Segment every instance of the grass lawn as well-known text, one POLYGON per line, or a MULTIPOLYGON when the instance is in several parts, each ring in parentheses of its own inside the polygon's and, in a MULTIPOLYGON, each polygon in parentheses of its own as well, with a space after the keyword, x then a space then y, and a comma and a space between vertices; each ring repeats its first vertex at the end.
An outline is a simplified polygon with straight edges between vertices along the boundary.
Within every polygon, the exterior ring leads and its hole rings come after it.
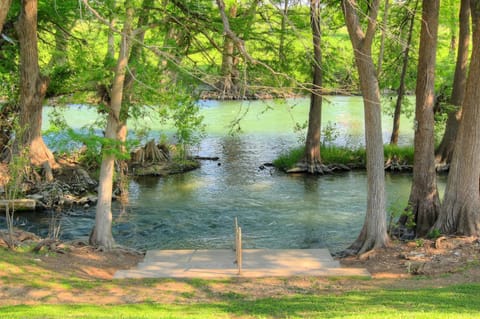
MULTIPOLYGON (((18 249, 14 252, 0 247, 0 318, 203 318, 412 318, 480 318, 480 271, 478 253, 480 242, 456 239, 451 239, 446 254, 438 255, 432 267, 443 271, 433 275, 421 275, 406 277, 380 277, 376 279, 353 277, 333 277, 237 278, 207 280, 203 279, 112 279, 114 269, 119 263, 126 267, 139 261, 138 257, 126 263, 130 255, 125 253, 102 252, 86 247, 67 247, 62 254, 49 251, 34 254, 27 249, 18 249), (452 268, 438 262, 451 260, 456 267, 452 268)), ((389 271, 402 260, 394 258, 401 252, 392 248, 381 255, 371 260, 377 265, 388 264, 389 271)), ((414 247, 413 252, 424 251, 422 247, 414 247)), ((387 270, 382 268, 380 274, 387 270)))
POLYGON ((213 318, 480 318, 480 303, 477 298, 480 294, 480 284, 465 284, 449 286, 445 288, 404 290, 385 290, 357 291, 333 294, 311 295, 299 295, 293 296, 252 300, 250 295, 226 294, 217 297, 210 303, 173 304, 149 303, 104 306, 86 305, 41 305, 31 306, 25 305, 0 307, 0 318, 200 318, 204 319, 213 318))

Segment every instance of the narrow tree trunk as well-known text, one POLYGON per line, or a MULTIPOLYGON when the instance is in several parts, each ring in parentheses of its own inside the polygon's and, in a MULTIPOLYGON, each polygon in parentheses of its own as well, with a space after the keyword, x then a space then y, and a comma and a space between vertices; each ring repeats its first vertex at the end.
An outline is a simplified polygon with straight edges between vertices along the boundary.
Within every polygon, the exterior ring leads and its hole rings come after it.
POLYGON ((168 27, 168 29, 164 36, 162 52, 166 53, 169 58, 168 59, 162 56, 159 62, 159 66, 164 76, 164 80, 162 81, 164 84, 169 83, 175 84, 177 80, 178 74, 177 70, 183 59, 186 55, 190 44, 190 40, 189 36, 171 17, 167 17, 164 22, 168 27))
POLYGON ((109 61, 113 61, 115 56, 115 35, 113 29, 114 27, 115 29, 116 21, 115 14, 112 12, 115 12, 116 8, 116 0, 112 0, 110 6, 110 12, 108 16, 109 20, 109 28, 107 31, 107 50, 105 58, 105 59, 109 64, 109 61))
MULTIPOLYGON (((103 156, 100 171, 98 194, 98 200, 96 208, 96 213, 95 226, 90 239, 91 243, 105 248, 107 250, 112 248, 115 243, 112 234, 112 214, 111 209, 113 185, 113 179, 115 156, 113 150, 106 147, 103 150, 103 156)), ((106 138, 117 141, 119 132, 123 127, 120 121, 120 115, 123 97, 123 90, 132 34, 133 9, 131 0, 125 0, 125 9, 126 15, 122 35, 120 50, 111 91, 111 99, 105 134, 106 138)))
MULTIPOLYGON (((132 45, 131 52, 128 61, 128 63, 130 70, 125 76, 123 94, 123 100, 120 115, 119 130, 118 128, 117 139, 122 143, 121 150, 123 154, 127 152, 125 145, 128 133, 127 124, 131 105, 133 101, 134 87, 134 83, 137 72, 137 66, 140 64, 143 48, 145 33, 144 27, 148 24, 149 18, 148 14, 151 7, 153 7, 153 0, 143 0, 141 12, 139 16, 137 28, 139 30, 135 37, 135 41, 132 45)), ((120 191, 120 200, 123 206, 128 203, 129 192, 128 189, 128 164, 125 159, 118 160, 119 172, 118 180, 120 191)))
POLYGON ((407 39, 407 42, 404 49, 403 56, 402 71, 401 71, 399 87, 397 91, 397 97, 394 114, 393 123, 393 127, 390 142, 391 145, 397 145, 399 137, 400 129, 400 122, 402 106, 405 95, 405 80, 407 72, 410 55, 410 48, 412 41, 413 30, 415 19, 416 12, 418 4, 418 0, 415 3, 415 8, 411 14, 409 27, 407 39))
MULTIPOLYGON (((55 27, 55 49, 48 64, 50 68, 59 67, 65 66, 67 62, 67 57, 68 41, 69 35, 60 28, 57 24, 55 27)), ((68 29, 71 26, 67 26, 68 29)))
POLYGON ((440 206, 439 197, 437 188, 434 149, 434 112, 435 96, 434 87, 437 38, 438 30, 439 0, 423 0, 422 20, 417 77, 414 148, 414 164, 412 188, 409 200, 409 207, 412 211, 415 217, 416 229, 416 236, 425 236, 435 222, 437 217, 440 206))
POLYGON ((455 140, 461 116, 461 106, 464 100, 468 66, 468 59, 470 39, 470 0, 461 0, 461 4, 459 16, 460 25, 459 30, 459 43, 454 78, 450 103, 456 107, 456 109, 449 111, 444 135, 440 144, 436 151, 436 161, 440 164, 448 164, 451 162, 453 150, 455 145, 455 140))
POLYGON ((359 254, 388 245, 388 239, 386 221, 386 204, 385 183, 384 162, 383 141, 381 125, 381 113, 380 92, 374 64, 372 58, 371 49, 376 27, 376 20, 378 12, 379 0, 375 0, 370 3, 370 11, 368 15, 368 24, 365 34, 362 29, 356 11, 358 6, 355 0, 343 0, 342 5, 348 30, 354 51, 356 63, 360 80, 360 86, 364 103, 365 127, 365 137, 367 157, 367 208, 365 222, 358 238, 348 249, 359 254))
POLYGON ((0 0, 0 35, 2 32, 4 23, 5 23, 10 7, 12 3, 12 0, 0 0))
POLYGON ((49 81, 47 77, 41 74, 38 63, 37 30, 37 0, 23 0, 21 4, 21 11, 16 26, 20 47, 20 96, 19 100, 20 108, 19 126, 23 130, 20 134, 20 140, 19 147, 28 149, 31 163, 36 166, 43 166, 46 161, 52 168, 58 166, 52 153, 47 147, 43 141, 41 129, 42 121, 42 104, 45 96, 49 81))
POLYGON ((480 236, 480 189, 479 185, 480 173, 480 92, 480 40, 480 0, 470 0, 473 25, 473 46, 470 63, 470 67, 463 104, 462 117, 459 128, 447 183, 444 202, 441 209, 440 215, 435 225, 436 228, 447 234, 456 234, 470 236, 480 236))
POLYGON ((305 156, 305 160, 308 172, 313 174, 316 173, 324 173, 324 169, 321 164, 320 142, 321 126, 322 97, 321 93, 322 79, 322 60, 321 43, 320 6, 320 0, 310 0, 310 16, 313 39, 313 49, 314 53, 313 68, 313 85, 311 95, 308 126, 308 130, 306 139, 305 156))
POLYGON ((286 63, 285 44, 286 30, 288 15, 289 4, 289 0, 284 0, 284 4, 282 12, 281 21, 280 37, 279 44, 278 57, 280 68, 283 72, 284 71, 286 67, 286 63))
POLYGON ((388 22, 389 4, 389 0, 385 0, 384 11, 383 19, 382 24, 380 49, 378 58, 377 69, 377 76, 379 77, 381 76, 382 68, 384 53, 385 46, 385 42, 387 31, 388 22))

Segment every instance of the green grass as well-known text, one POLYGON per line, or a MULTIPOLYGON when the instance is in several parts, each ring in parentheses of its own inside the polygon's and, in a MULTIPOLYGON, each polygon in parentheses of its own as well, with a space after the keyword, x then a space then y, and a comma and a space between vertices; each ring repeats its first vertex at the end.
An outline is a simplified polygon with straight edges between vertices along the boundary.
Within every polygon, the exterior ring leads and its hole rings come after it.
MULTIPOLYGON (((321 145, 321 156, 323 164, 327 165, 332 164, 338 164, 351 165, 355 167, 364 167, 366 162, 366 152, 364 148, 352 148, 341 146, 325 146, 321 145)), ((400 163, 412 165, 413 163, 413 147, 409 146, 400 146, 384 145, 384 152, 385 160, 391 159, 395 156, 400 163)), ((304 146, 300 147, 294 148, 282 154, 276 159, 273 162, 274 166, 280 169, 285 170, 293 167, 304 155, 304 146)))
POLYGON ((180 318, 269 318, 439 318, 480 318, 480 304, 476 298, 480 293, 480 284, 464 284, 436 289, 356 291, 346 293, 325 295, 298 295, 291 297, 265 298, 256 300, 250 296, 225 294, 220 295, 213 303, 165 304, 148 303, 138 304, 103 306, 87 305, 52 305, 30 306, 25 305, 0 307, 0 318, 180 318))

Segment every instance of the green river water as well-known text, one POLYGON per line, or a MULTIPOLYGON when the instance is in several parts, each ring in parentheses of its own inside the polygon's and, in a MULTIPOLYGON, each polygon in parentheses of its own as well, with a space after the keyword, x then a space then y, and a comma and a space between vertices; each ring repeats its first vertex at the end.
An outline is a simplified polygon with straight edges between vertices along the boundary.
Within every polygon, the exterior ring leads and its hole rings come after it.
MULTIPOLYGON (((319 177, 286 175, 273 169, 260 169, 261 164, 270 162, 280 154, 298 143, 298 136, 293 129, 296 122, 303 123, 308 117, 309 100, 304 97, 282 101, 230 101, 226 102, 210 101, 200 102, 201 112, 204 116, 207 134, 193 154, 203 156, 218 156, 220 161, 203 161, 200 169, 184 174, 160 178, 139 178, 130 183, 130 203, 123 211, 115 204, 113 231, 116 241, 120 244, 142 249, 228 248, 233 246, 233 224, 236 216, 242 228, 245 248, 310 248, 325 247, 335 251, 343 249, 356 238, 363 223, 365 213, 367 181, 365 171, 355 171, 319 177), (242 132, 234 136, 228 134, 229 124, 240 116, 244 116, 240 123, 242 132)), ((324 106, 322 123, 334 125, 340 135, 334 143, 353 146, 363 143, 363 105, 360 97, 331 96, 324 106)), ((61 219, 63 239, 88 237, 94 221, 94 207, 64 212, 61 219)), ((410 191, 411 176, 407 174, 386 174, 386 184, 389 204, 405 205, 410 191)), ((49 214, 19 215, 19 223, 27 229, 45 235, 48 231, 49 214)), ((95 120, 95 112, 80 106, 70 108, 65 114, 71 126, 78 128, 95 120)), ((402 119, 402 134, 400 140, 403 144, 412 143, 411 120, 402 119)), ((172 130, 151 120, 151 125, 156 136, 161 132, 171 136, 172 130)), ((388 142, 391 126, 391 119, 384 115, 384 139, 388 142)), ((46 109, 44 128, 48 127, 49 108, 46 109)), ((440 177, 439 188, 443 189, 446 177, 440 177)))

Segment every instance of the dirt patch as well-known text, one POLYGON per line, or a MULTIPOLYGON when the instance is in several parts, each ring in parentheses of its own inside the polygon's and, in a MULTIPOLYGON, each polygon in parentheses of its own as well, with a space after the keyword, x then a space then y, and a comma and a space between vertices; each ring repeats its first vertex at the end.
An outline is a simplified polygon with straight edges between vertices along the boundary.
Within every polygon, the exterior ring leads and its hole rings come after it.
POLYGON ((343 265, 349 267, 360 267, 365 268, 371 273, 374 278, 400 278, 418 275, 431 276, 435 276, 454 273, 473 267, 479 267, 480 249, 480 242, 477 238, 467 237, 441 237, 435 240, 421 239, 408 242, 392 242, 390 247, 378 250, 361 258, 355 257, 347 257, 340 260, 343 265))

